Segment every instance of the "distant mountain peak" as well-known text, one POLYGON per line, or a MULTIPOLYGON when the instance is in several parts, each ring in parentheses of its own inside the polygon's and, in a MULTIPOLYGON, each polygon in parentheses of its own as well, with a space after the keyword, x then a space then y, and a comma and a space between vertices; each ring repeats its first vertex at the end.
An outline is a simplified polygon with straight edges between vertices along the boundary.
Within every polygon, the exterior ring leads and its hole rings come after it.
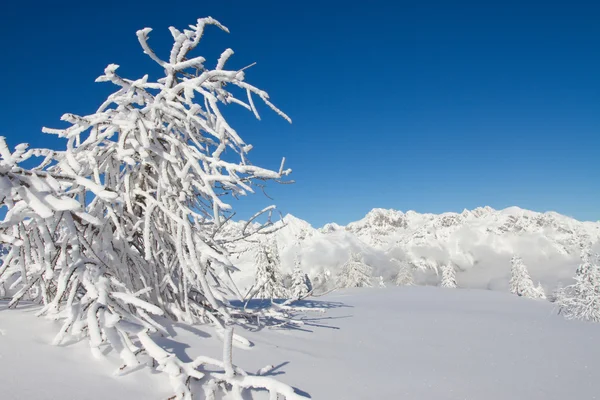
POLYGON ((323 226, 324 227, 319 228, 319 231, 323 233, 329 233, 343 229, 343 227, 336 223, 328 223, 323 226))
POLYGON ((375 208, 366 214, 364 218, 358 221, 351 223, 346 226, 346 229, 350 231, 358 231, 369 228, 385 228, 390 227, 394 228, 405 227, 407 223, 405 214, 400 211, 391 209, 375 208))
POLYGON ((308 222, 293 215, 289 213, 283 217, 283 222, 286 224, 293 224, 303 226, 307 226, 312 227, 312 225, 308 222))

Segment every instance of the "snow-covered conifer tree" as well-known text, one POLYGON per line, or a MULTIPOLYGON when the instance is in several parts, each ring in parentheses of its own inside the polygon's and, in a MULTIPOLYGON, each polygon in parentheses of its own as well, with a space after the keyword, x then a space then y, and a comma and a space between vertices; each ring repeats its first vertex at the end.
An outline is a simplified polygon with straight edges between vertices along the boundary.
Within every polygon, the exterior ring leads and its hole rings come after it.
POLYGON ((510 289, 511 293, 521 296, 534 299, 546 299, 545 293, 541 285, 535 286, 524 263, 520 257, 514 256, 511 260, 511 270, 510 289))
POLYGON ((261 243, 256 254, 255 262, 256 264, 255 289, 253 297, 267 299, 282 299, 288 297, 288 292, 283 283, 283 277, 280 272, 280 259, 276 241, 272 239, 266 243, 261 243))
POLYGON ((577 268, 575 278, 575 283, 559 290, 556 297, 556 304, 558 305, 560 314, 564 315, 567 319, 577 319, 595 322, 600 322, 600 257, 590 254, 589 249, 582 258, 582 264, 577 268))
POLYGON ((441 266, 441 271, 442 275, 440 287, 448 288, 457 288, 456 275, 456 271, 453 263, 451 261, 441 266))
POLYGON ((304 297, 310 292, 310 281, 307 275, 303 271, 301 267, 299 255, 295 255, 294 268, 292 275, 292 284, 290 289, 290 293, 291 297, 296 299, 304 297))
POLYGON ((397 267, 397 273, 395 279, 395 284, 398 286, 410 286, 414 285, 414 281, 413 270, 412 266, 409 262, 405 261, 400 261, 394 258, 390 261, 397 267))
POLYGON ((352 252, 349 259, 342 267, 337 280, 337 286, 341 288, 358 287, 372 287, 372 268, 365 263, 363 255, 357 252, 352 252))
POLYGON ((226 298, 243 298, 229 274, 235 269, 228 256, 227 243, 235 238, 224 236, 220 228, 232 210, 223 196, 248 194, 257 183, 286 176, 290 170, 271 171, 254 165, 247 159, 251 148, 224 118, 221 107, 235 103, 259 116, 253 97, 259 98, 284 119, 290 119, 271 103, 267 93, 245 82, 245 69, 225 69, 234 51, 226 49, 212 68, 204 57, 192 55, 209 24, 228 31, 213 18, 203 18, 183 31, 170 27, 174 45, 166 58, 161 58, 148 44, 149 27, 136 32, 144 53, 165 71, 165 76, 153 82, 147 74, 135 80, 117 75, 118 65, 110 64, 96 81, 116 84, 117 90, 90 116, 63 115, 62 120, 71 125, 65 129, 44 129, 66 140, 65 151, 31 150, 20 144, 13 153, 0 139, 0 206, 9 209, 0 224, 0 241, 10 249, 0 267, 0 283, 10 283, 13 292, 10 307, 26 298, 43 304, 42 313, 63 322, 55 341, 60 344, 66 335, 87 336, 93 352, 99 354, 101 345, 110 345, 123 360, 122 373, 141 364, 137 354, 145 353, 170 377, 177 399, 191 399, 190 379, 201 379, 212 398, 217 387, 241 397, 241 391, 264 386, 273 396, 283 395, 288 399, 300 398, 290 387, 265 377, 253 377, 233 366, 227 356, 222 361, 203 358, 186 363, 154 343, 152 332, 168 333, 152 317, 159 314, 183 322, 212 322, 229 347, 233 337, 232 324, 249 319, 250 313, 264 311, 233 308, 226 298), (20 164, 34 156, 43 157, 39 166, 27 170, 20 164), (236 99, 229 88, 244 92, 247 100, 236 99))

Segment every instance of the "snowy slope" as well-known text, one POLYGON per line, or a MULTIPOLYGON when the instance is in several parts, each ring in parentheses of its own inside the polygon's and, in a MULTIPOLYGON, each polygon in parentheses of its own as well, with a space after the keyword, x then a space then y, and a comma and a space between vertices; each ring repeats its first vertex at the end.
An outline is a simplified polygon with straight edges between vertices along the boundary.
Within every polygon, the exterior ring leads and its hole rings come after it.
MULTIPOLYGON (((391 288, 382 289, 358 289, 341 291, 306 302, 306 306, 327 308, 326 314, 309 314, 301 330, 262 330, 258 332, 237 332, 254 341, 255 346, 249 350, 234 349, 234 362, 253 372, 273 362, 277 379, 298 387, 315 399, 371 400, 375 399, 496 400, 535 400, 594 399, 600 390, 597 373, 600 368, 600 331, 596 324, 568 321, 557 315, 551 304, 491 291, 446 289, 427 287, 391 288)), ((111 360, 94 360, 82 343, 60 348, 49 346, 50 335, 39 333, 48 321, 35 318, 29 310, 0 311, 0 328, 5 333, 0 338, 0 386, 3 399, 74 399, 97 400, 106 398, 127 400, 168 398, 169 384, 158 375, 151 375, 148 368, 117 378, 110 375, 111 360)), ((174 337, 160 343, 165 347, 172 348, 185 360, 201 354, 220 358, 221 345, 207 326, 189 327, 181 325, 175 328, 174 337)))
MULTIPOLYGON (((461 287, 505 290, 508 286, 510 258, 514 255, 520 255, 528 267, 535 281, 540 281, 548 291, 560 284, 568 283, 579 260, 581 248, 590 243, 598 243, 600 239, 600 223, 582 222, 553 212, 539 213, 514 207, 496 211, 488 206, 460 213, 422 214, 411 211, 404 213, 396 210, 374 209, 362 219, 344 227, 331 222, 318 230, 308 223, 291 215, 286 215, 280 223, 283 227, 272 235, 276 238, 282 257, 282 267, 285 273, 292 269, 294 254, 301 255, 303 269, 311 276, 316 276, 328 270, 334 275, 348 258, 350 251, 359 250, 374 268, 375 276, 381 275, 388 281, 395 272, 389 258, 406 259, 421 270, 416 279, 421 284, 436 284, 439 279, 434 271, 441 265, 451 260, 458 268, 457 278, 461 287)), ((244 287, 252 283, 254 243, 240 243, 238 250, 243 249, 236 261, 241 270, 235 277, 244 287)))

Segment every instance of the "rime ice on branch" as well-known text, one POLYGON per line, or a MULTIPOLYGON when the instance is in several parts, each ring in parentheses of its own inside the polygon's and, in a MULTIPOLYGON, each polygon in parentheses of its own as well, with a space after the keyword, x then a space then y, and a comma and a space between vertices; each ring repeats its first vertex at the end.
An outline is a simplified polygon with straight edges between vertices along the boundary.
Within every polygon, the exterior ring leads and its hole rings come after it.
POLYGON ((249 376, 229 363, 202 357, 186 364, 154 343, 152 333, 167 334, 152 315, 164 315, 176 321, 213 323, 222 336, 229 337, 232 323, 255 320, 250 311, 232 306, 226 298, 242 296, 229 275, 234 270, 225 245, 235 238, 225 237, 218 231, 232 209, 223 196, 248 194, 258 182, 279 179, 291 172, 282 166, 277 172, 252 165, 247 158, 251 148, 225 119, 220 108, 230 104, 239 105, 259 116, 253 97, 258 98, 284 119, 290 119, 270 102, 268 94, 245 81, 245 70, 225 68, 234 51, 226 49, 215 63, 190 53, 197 47, 208 24, 228 30, 213 18, 204 18, 182 31, 172 27, 173 46, 167 58, 160 58, 148 44, 149 27, 136 33, 144 52, 164 70, 166 76, 153 82, 147 74, 135 80, 118 76, 118 65, 110 64, 96 81, 113 83, 117 88, 93 114, 85 116, 66 114, 61 119, 71 125, 65 129, 43 129, 66 140, 65 151, 31 150, 20 144, 13 153, 0 141, 0 205, 9 209, 0 226, 0 241, 10 249, 0 268, 0 283, 10 283, 13 306, 25 298, 44 304, 41 313, 64 322, 55 342, 60 343, 66 335, 87 336, 95 354, 100 354, 99 345, 111 345, 122 358, 124 371, 141 363, 137 355, 145 351, 170 378, 178 398, 191 399, 189 378, 199 379, 208 388, 230 391, 241 397, 241 390, 266 387, 272 397, 299 398, 291 388, 267 377, 249 376), (33 155, 45 158, 37 168, 27 170, 18 165, 33 155), (244 94, 244 99, 235 98, 231 88, 244 94))

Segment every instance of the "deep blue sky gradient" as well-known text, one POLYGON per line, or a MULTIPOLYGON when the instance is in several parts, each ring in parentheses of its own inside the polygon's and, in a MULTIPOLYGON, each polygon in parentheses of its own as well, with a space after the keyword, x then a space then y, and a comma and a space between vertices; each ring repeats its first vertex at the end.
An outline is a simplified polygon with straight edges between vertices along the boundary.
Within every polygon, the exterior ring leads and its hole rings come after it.
MULTIPOLYGON (((283 213, 291 213, 318 226, 331 221, 343 224, 360 218, 373 207, 430 212, 456 211, 486 205, 498 208, 514 205, 540 211, 553 210, 585 220, 600 220, 600 2, 589 1, 366 1, 97 1, 21 1, 0 5, 0 116, 0 132, 12 145, 25 141, 34 146, 60 147, 60 140, 40 132, 42 126, 59 127, 62 113, 91 114, 113 88, 93 81, 109 63, 121 64, 120 73, 131 78, 161 73, 140 49, 134 31, 147 26, 152 27, 151 41, 162 55, 168 51, 171 38, 167 26, 182 28, 202 16, 212 15, 230 28, 230 36, 214 28, 207 31, 201 50, 212 61, 228 46, 236 51, 230 66, 239 67, 258 62, 247 74, 248 81, 268 91, 274 101, 294 119, 291 126, 261 106, 262 122, 254 121, 251 114, 241 110, 231 112, 233 124, 247 141, 254 145, 253 163, 277 169, 281 156, 286 156, 296 184, 270 187, 268 192, 283 213)), ((260 194, 235 204, 243 218, 272 201, 260 194)))

